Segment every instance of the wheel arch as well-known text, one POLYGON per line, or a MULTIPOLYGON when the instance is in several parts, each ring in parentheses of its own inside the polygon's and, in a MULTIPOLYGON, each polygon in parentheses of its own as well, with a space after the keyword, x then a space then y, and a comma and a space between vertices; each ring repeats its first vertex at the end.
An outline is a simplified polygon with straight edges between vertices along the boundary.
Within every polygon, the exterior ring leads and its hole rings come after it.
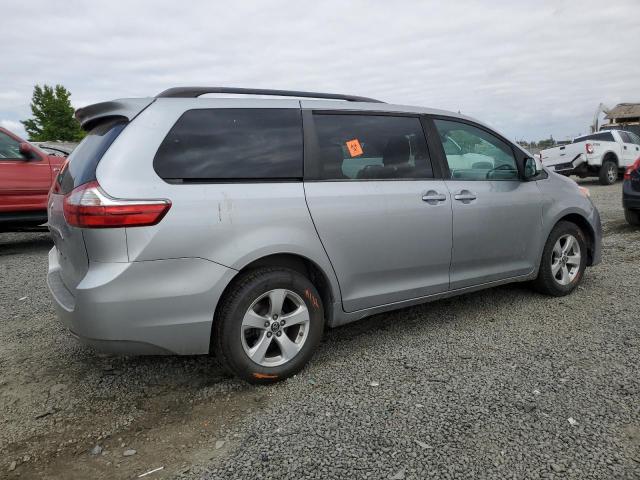
POLYGON ((592 265, 594 257, 595 239, 596 234, 592 226, 586 217, 578 213, 573 212, 565 214, 556 220, 549 232, 549 235, 560 221, 564 221, 572 223, 578 226, 585 234, 587 242, 587 264, 588 266, 592 265))
POLYGON ((618 155, 613 151, 610 150, 606 152, 605 153, 602 158, 602 164, 606 161, 612 161, 618 165, 619 167, 619 162, 618 155))
MULTIPOLYGON (((339 301, 339 292, 332 283, 327 273, 316 262, 305 256, 300 254, 288 252, 281 252, 268 254, 252 260, 242 266, 230 280, 224 289, 215 308, 211 331, 211 335, 213 335, 214 329, 214 325, 218 318, 221 301, 230 289, 234 287, 235 282, 239 275, 258 268, 265 267, 279 267, 288 268, 298 272, 305 276, 314 284, 320 295, 323 303, 326 325, 332 325, 334 316, 333 305, 336 301, 339 301)), ((210 341, 210 350, 214 342, 210 341)))

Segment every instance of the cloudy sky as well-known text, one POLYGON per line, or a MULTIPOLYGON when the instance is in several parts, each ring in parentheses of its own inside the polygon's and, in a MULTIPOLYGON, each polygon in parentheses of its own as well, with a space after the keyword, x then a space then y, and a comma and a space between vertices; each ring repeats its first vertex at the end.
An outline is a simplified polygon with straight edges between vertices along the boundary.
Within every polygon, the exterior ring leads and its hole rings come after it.
POLYGON ((640 65, 637 48, 640 43, 640 4, 638 0, 594 1, 431 1, 350 2, 346 1, 145 1, 3 0, 0 28, 3 40, 0 44, 0 124, 20 134, 25 133, 18 121, 30 116, 29 103, 34 84, 62 84, 71 91, 74 107, 120 97, 153 95, 171 86, 197 85, 236 86, 336 92, 370 96, 394 103, 426 106, 462 112, 487 122, 514 139, 565 138, 586 132, 600 101, 611 107, 618 102, 640 101, 640 65))

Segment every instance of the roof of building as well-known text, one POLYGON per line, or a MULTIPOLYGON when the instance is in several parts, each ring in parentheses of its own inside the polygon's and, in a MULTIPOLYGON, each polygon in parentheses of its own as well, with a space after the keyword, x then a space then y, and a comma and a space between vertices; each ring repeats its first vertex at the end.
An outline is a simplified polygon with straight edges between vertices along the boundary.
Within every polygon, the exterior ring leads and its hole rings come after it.
POLYGON ((617 105, 611 110, 607 111, 606 118, 609 119, 618 119, 627 118, 640 117, 640 103, 622 103, 617 105))

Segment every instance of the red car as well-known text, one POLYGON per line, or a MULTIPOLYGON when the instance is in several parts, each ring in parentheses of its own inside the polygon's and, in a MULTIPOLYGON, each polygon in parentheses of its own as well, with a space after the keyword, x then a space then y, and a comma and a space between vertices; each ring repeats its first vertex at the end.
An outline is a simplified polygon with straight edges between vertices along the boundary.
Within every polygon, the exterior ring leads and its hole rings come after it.
POLYGON ((60 156, 50 155, 0 126, 0 231, 10 231, 40 225, 47 221, 47 199, 49 190, 66 158, 60 156))

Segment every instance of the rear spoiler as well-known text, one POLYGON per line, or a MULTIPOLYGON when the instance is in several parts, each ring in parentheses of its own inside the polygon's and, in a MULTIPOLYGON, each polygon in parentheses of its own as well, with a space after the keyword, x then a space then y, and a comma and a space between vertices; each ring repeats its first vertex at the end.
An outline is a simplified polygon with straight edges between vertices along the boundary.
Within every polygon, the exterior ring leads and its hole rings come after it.
POLYGON ((123 117, 130 121, 132 120, 155 100, 154 98, 131 98, 129 99, 121 99, 93 104, 79 109, 75 113, 75 117, 80 123, 84 130, 89 130, 98 122, 107 118, 112 118, 123 117))

